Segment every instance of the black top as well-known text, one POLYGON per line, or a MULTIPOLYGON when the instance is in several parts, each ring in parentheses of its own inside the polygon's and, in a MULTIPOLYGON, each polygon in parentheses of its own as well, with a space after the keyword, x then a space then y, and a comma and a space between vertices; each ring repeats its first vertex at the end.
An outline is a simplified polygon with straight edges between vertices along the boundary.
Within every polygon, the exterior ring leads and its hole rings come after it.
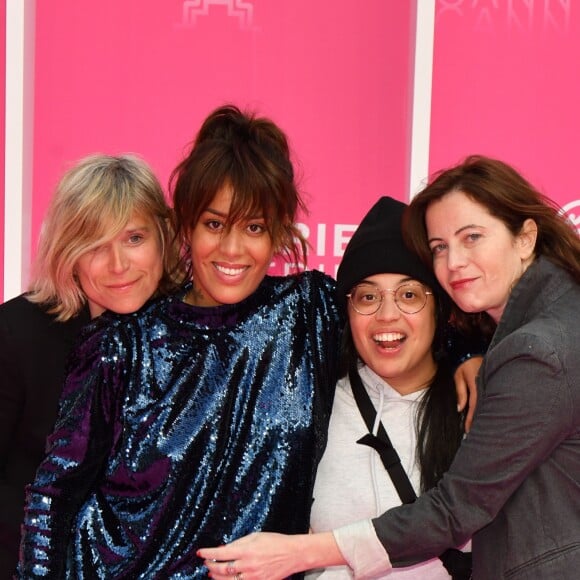
POLYGON ((84 308, 80 315, 64 323, 58 322, 40 306, 32 303, 22 295, 0 305, 0 579, 9 578, 17 565, 20 534, 20 525, 23 519, 24 487, 33 480, 37 468, 44 455, 45 439, 52 431, 57 412, 58 403, 64 380, 66 361, 76 336, 83 325, 90 320, 88 307, 84 308))

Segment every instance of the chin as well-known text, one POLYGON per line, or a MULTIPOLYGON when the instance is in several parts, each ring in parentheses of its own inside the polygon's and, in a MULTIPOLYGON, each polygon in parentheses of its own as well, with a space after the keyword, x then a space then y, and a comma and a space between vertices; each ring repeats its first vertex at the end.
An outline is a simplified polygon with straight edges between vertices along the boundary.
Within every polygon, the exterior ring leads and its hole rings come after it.
POLYGON ((465 305, 465 306, 458 304, 459 307, 465 312, 471 314, 479 313, 483 311, 483 308, 479 306, 473 305, 465 305))

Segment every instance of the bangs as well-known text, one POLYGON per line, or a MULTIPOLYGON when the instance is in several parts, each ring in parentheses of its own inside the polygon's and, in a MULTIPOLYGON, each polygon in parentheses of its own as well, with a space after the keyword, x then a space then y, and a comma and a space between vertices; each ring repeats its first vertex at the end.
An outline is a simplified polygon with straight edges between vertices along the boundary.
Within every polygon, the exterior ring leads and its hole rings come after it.
POLYGON ((253 219, 264 219, 270 234, 273 225, 277 220, 275 219, 276 197, 273 192, 265 188, 260 190, 248 187, 247 183, 242 182, 239 184, 227 184, 226 187, 231 187, 232 193, 232 200, 229 214, 226 225, 230 226, 239 221, 245 221, 253 219))
POLYGON ((118 207, 106 206, 100 208, 100 211, 88 212, 75 222, 76 226, 71 234, 71 239, 76 241, 80 253, 84 253, 107 243, 116 237, 124 228, 135 212, 134 208, 134 204, 124 204, 118 207))
POLYGON ((281 130, 268 119, 243 114, 234 106, 226 106, 218 109, 204 121, 190 152, 173 171, 170 177, 170 189, 172 193, 176 232, 183 246, 184 251, 188 251, 187 239, 189 232, 197 226, 203 212, 210 208, 216 195, 225 189, 231 191, 231 200, 224 226, 229 229, 237 222, 258 219, 263 220, 277 253, 297 262, 304 263, 308 244, 294 222, 298 208, 305 210, 296 185, 287 139, 281 130))

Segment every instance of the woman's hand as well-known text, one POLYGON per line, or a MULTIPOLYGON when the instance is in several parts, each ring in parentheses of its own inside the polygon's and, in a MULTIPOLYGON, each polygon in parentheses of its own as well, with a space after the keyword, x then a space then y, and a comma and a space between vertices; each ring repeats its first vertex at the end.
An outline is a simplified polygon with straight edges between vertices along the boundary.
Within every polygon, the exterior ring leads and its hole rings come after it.
POLYGON ((212 578, 219 580, 281 580, 295 573, 317 567, 341 564, 345 563, 331 532, 316 534, 288 535, 266 532, 261 532, 248 535, 227 545, 215 548, 203 548, 198 551, 198 556, 204 559, 212 578))
POLYGON ((459 412, 463 411, 468 403, 468 409, 465 421, 465 432, 469 431, 472 423, 477 401, 477 396, 476 377, 483 360, 483 356, 473 356, 462 363, 455 372, 454 378, 456 389, 459 412))

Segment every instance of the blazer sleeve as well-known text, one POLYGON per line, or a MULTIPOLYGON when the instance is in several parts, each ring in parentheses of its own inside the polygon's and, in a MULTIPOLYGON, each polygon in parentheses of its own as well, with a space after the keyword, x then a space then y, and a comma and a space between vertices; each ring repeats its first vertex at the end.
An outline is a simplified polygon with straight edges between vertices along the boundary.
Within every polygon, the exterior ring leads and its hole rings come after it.
POLYGON ((550 342, 532 334, 514 333, 506 338, 488 357, 483 366, 484 385, 472 429, 463 442, 447 474, 443 477, 438 486, 419 498, 415 503, 398 507, 373 520, 376 531, 392 562, 401 566, 408 562, 435 557, 446 549, 464 543, 478 530, 493 520, 509 498, 536 467, 545 462, 556 447, 574 432, 573 410, 574 406, 572 385, 560 359, 550 342))
POLYGON ((55 428, 47 442, 48 453, 38 470, 34 482, 27 486, 24 523, 22 529, 19 574, 22 578, 50 577, 59 578, 64 577, 67 549, 76 515, 101 473, 114 443, 115 425, 119 418, 121 397, 117 395, 122 377, 121 365, 111 362, 121 359, 119 342, 113 328, 97 330, 90 334, 75 348, 71 359, 55 428))

